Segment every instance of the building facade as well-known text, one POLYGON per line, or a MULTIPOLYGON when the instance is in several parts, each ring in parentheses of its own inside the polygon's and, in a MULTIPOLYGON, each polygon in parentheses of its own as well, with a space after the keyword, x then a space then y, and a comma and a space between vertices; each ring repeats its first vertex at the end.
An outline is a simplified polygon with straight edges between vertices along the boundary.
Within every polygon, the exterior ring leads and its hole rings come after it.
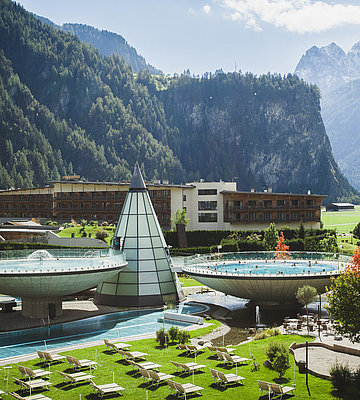
MULTIPOLYGON (((166 182, 155 181, 147 184, 147 189, 161 227, 165 230, 171 229, 171 217, 175 214, 176 210, 185 208, 189 219, 188 230, 247 230, 264 229, 272 222, 282 226, 297 227, 302 223, 307 228, 320 228, 321 208, 321 202, 325 195, 272 193, 270 189, 263 192, 244 192, 236 191, 236 182, 194 182, 183 185, 173 185, 166 182)), ((108 183, 104 182, 58 181, 43 187, 0 191, 0 217, 11 218, 35 218, 56 220, 60 222, 69 222, 74 218, 78 223, 81 219, 103 221, 111 223, 117 223, 129 186, 129 182, 108 183)))

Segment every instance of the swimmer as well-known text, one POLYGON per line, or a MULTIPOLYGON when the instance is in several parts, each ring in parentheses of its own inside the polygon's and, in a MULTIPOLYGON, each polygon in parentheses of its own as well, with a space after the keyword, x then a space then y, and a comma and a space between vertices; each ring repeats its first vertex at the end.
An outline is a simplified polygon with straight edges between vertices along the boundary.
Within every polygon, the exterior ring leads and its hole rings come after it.
POLYGON ((258 265, 256 265, 255 267, 257 270, 258 266, 258 265))

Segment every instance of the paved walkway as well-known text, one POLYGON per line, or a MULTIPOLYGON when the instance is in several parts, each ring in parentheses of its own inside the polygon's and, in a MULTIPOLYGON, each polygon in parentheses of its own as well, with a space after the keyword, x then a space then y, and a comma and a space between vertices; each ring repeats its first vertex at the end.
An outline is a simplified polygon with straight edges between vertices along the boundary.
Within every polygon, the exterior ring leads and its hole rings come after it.
MULTIPOLYGON (((349 366, 353 370, 354 370, 360 367, 360 356, 353 355, 340 352, 322 347, 318 347, 308 346, 308 354, 309 370, 328 378, 330 377, 329 371, 334 364, 338 363, 349 366)), ((351 343, 348 339, 334 340, 334 336, 322 336, 321 341, 317 337, 313 343, 323 343, 331 346, 338 345, 354 349, 360 350, 360 343, 351 343)), ((301 348, 295 349, 294 353, 296 361, 302 360, 305 361, 306 357, 305 353, 306 351, 305 347, 301 348)))

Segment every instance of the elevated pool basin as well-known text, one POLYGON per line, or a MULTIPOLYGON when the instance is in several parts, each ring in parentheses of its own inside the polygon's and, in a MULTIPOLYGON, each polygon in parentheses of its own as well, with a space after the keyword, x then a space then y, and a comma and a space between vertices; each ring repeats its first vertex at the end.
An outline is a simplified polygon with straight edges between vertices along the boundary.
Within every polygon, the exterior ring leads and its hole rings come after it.
POLYGON ((103 250, 53 249, 52 250, 22 251, 7 251, 0 253, 0 293, 22 298, 22 312, 24 316, 35 318, 45 318, 49 315, 58 316, 62 315, 61 297, 91 288, 108 278, 114 275, 127 265, 123 252, 107 249, 103 250))
POLYGON ((320 295, 325 292, 325 288, 331 284, 331 279, 338 276, 340 272, 349 261, 348 257, 325 253, 315 253, 293 252, 282 259, 275 259, 275 252, 258 252, 254 253, 224 253, 220 255, 199 255, 190 257, 184 260, 183 272, 190 276, 199 282, 215 290, 237 297, 248 299, 255 305, 292 307, 297 304, 296 297, 297 289, 305 284, 315 287, 320 295))

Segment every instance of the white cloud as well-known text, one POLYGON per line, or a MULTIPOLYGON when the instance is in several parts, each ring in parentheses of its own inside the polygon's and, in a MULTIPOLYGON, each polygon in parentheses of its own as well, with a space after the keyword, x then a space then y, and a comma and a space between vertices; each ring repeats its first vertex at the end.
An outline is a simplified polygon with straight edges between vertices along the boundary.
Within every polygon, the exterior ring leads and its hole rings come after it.
POLYGON ((205 4, 203 7, 203 12, 204 10, 205 14, 210 14, 211 12, 211 6, 209 4, 205 4))
POLYGON ((349 5, 341 4, 340 0, 334 0, 334 2, 328 3, 322 0, 225 0, 221 0, 221 5, 230 11, 229 18, 234 21, 242 22, 247 28, 259 31, 263 23, 271 24, 277 27, 284 27, 291 32, 304 33, 317 33, 341 26, 353 24, 360 25, 360 5, 349 5))

